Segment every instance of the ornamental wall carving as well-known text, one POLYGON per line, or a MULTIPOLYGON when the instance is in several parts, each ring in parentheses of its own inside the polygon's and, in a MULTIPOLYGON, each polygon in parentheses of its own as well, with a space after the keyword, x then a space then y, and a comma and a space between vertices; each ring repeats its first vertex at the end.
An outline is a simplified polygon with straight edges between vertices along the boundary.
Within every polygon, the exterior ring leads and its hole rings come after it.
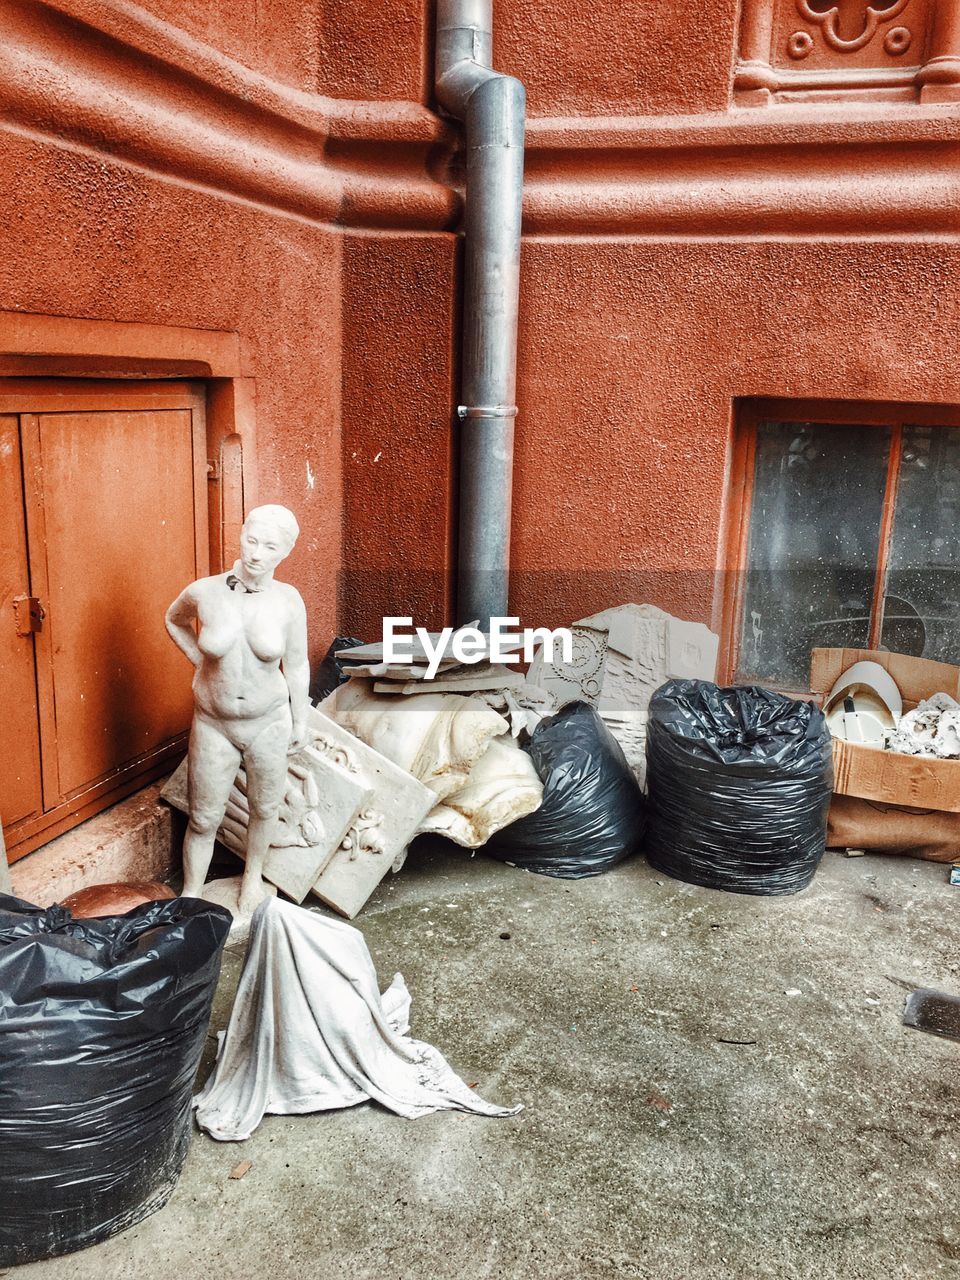
POLYGON ((936 102, 960 100, 960 4, 955 0, 742 0, 739 55, 734 84, 735 99, 739 105, 767 105, 774 102, 887 100, 936 102))

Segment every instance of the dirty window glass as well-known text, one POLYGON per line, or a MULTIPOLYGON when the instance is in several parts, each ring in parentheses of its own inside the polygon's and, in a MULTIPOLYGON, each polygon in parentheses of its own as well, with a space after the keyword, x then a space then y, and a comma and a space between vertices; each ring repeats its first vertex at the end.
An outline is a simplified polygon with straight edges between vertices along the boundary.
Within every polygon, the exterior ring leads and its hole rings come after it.
POLYGON ((953 663, 960 661, 960 428, 904 426, 894 520, 888 555, 881 642, 883 648, 953 663))
POLYGON ((758 425, 742 622, 736 680, 755 680, 793 691, 809 688, 810 649, 819 646, 867 646, 877 569, 882 514, 892 430, 888 427, 767 421, 758 425))

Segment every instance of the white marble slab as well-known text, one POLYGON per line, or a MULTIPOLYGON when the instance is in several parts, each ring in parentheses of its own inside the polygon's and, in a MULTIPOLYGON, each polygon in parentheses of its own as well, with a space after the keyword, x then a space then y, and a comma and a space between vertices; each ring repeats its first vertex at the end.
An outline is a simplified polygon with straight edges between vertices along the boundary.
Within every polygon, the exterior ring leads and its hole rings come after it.
POLYGON ((370 799, 360 811, 340 845, 313 885, 313 893, 337 912, 351 919, 357 914, 392 865, 401 863, 409 842, 436 801, 436 794, 411 775, 318 710, 311 710, 309 724, 313 743, 304 753, 310 760, 328 758, 350 774, 370 792, 370 799))
MULTIPOLYGON (((341 844, 360 812, 368 806, 372 798, 371 788, 352 772, 325 755, 317 756, 302 752, 290 758, 286 794, 274 843, 267 854, 263 872, 264 878, 295 902, 302 902, 324 868, 341 844)), ((248 817, 245 794, 245 774, 241 770, 230 796, 224 820, 217 833, 218 839, 241 859, 245 859, 248 817)), ((165 786, 161 794, 170 803, 187 812, 187 764, 185 760, 165 786)))

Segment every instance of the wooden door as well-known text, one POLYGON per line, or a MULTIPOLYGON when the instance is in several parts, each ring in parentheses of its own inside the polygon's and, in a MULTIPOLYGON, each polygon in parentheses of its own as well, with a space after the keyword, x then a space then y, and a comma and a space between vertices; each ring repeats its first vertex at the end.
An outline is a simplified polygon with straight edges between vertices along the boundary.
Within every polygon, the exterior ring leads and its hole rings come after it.
MULTIPOLYGON (((59 398, 38 397, 37 411, 0 419, 4 457, 2 498, 16 491, 22 469, 22 499, 18 501, 21 554, 16 574, 43 606, 43 624, 32 637, 15 636, 18 683, 4 681, 0 694, 0 759, 24 758, 15 785, 0 771, 0 806, 10 858, 16 858, 158 772, 183 745, 192 710, 191 669, 165 632, 164 611, 186 583, 208 572, 206 454, 202 402, 192 388, 157 391, 142 387, 105 390, 73 409, 59 398), (19 441, 20 464, 13 466, 14 441, 19 441), (33 682, 32 700, 26 700, 27 682, 33 682)), ((4 668, 12 663, 14 647, 5 606, 0 622, 4 668)), ((2 503, 7 545, 16 542, 17 521, 2 503)))
POLYGON ((0 694, 3 703, 0 718, 0 812, 6 826, 12 827, 41 814, 42 808, 39 725, 33 633, 26 630, 27 602, 31 592, 23 499, 22 468, 18 417, 4 414, 0 419, 0 546, 3 550, 0 566, 0 694))

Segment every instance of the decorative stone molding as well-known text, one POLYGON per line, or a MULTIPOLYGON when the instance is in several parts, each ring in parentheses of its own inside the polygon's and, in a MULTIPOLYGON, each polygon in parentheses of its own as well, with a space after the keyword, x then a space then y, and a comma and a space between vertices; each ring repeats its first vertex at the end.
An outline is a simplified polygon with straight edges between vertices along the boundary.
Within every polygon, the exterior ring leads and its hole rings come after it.
POLYGON ((749 238, 761 235, 891 236, 901 240, 956 234, 960 212, 960 112, 939 106, 890 104, 882 113, 870 104, 828 103, 814 112, 788 107, 666 119, 535 120, 528 122, 525 167, 524 222, 527 237, 561 234, 749 238))
POLYGON ((433 229, 455 224, 460 204, 458 195, 433 174, 437 146, 452 154, 455 134, 428 109, 413 102, 350 102, 321 97, 280 84, 242 65, 127 0, 9 0, 0 7, 0 127, 64 146, 106 155, 178 182, 311 221, 362 228, 433 229), (369 158, 373 146, 390 162, 372 167, 369 158))
MULTIPOLYGON (((857 52, 867 47, 882 28, 903 12, 911 0, 877 0, 873 3, 866 3, 860 0, 844 4, 821 0, 796 0, 796 8, 805 26, 793 32, 786 40, 787 54, 796 59, 805 57, 816 48, 816 39, 809 28, 818 29, 823 45, 833 53, 846 54, 857 52), (845 19, 852 10, 853 27, 845 28, 845 19)), ((913 33, 907 26, 888 29, 883 48, 889 56, 896 57, 906 52, 913 40, 913 33)))
POLYGON ((960 7, 955 0, 742 0, 739 56, 734 79, 734 99, 738 106, 768 105, 773 102, 876 100, 936 102, 960 100, 960 7))
MULTIPOLYGON (((859 51, 831 54, 841 69, 815 72, 812 54, 798 63, 783 45, 773 62, 774 17, 783 13, 783 41, 805 24, 793 0, 743 0, 735 94, 736 105, 827 100, 813 119, 811 113, 738 111, 697 116, 534 118, 527 122, 523 231, 529 236, 562 234, 748 238, 770 234, 892 235, 903 238, 955 233, 960 202, 960 114, 935 105, 959 100, 960 0, 912 0, 859 51), (910 47, 879 69, 866 64, 892 30, 906 26, 911 32, 910 47), (863 98, 900 96, 882 116, 863 98), (830 174, 830 199, 824 199, 824 173, 830 174), (927 16, 918 36, 920 5, 927 16)), ((351 103, 304 94, 251 71, 125 0, 8 0, 0 6, 0 127, 49 144, 144 168, 159 177, 315 222, 358 228, 450 230, 459 222, 460 196, 448 185, 456 135, 427 109, 411 102, 351 103), (186 98, 170 90, 189 84, 186 98)), ((234 376, 203 351, 190 369, 171 339, 162 348, 171 362, 158 376, 234 376)), ((4 366, 4 373, 74 374, 74 365, 55 366, 47 355, 43 370, 4 366)), ((103 373, 122 372, 122 352, 103 373)), ((813 11, 828 8, 826 0, 806 0, 813 11)), ((808 28, 822 45, 820 24, 808 28)))
POLYGON ((384 816, 372 808, 366 808, 359 812, 353 824, 344 837, 340 849, 348 853, 348 861, 354 861, 361 854, 383 855, 385 848, 382 832, 384 816))

